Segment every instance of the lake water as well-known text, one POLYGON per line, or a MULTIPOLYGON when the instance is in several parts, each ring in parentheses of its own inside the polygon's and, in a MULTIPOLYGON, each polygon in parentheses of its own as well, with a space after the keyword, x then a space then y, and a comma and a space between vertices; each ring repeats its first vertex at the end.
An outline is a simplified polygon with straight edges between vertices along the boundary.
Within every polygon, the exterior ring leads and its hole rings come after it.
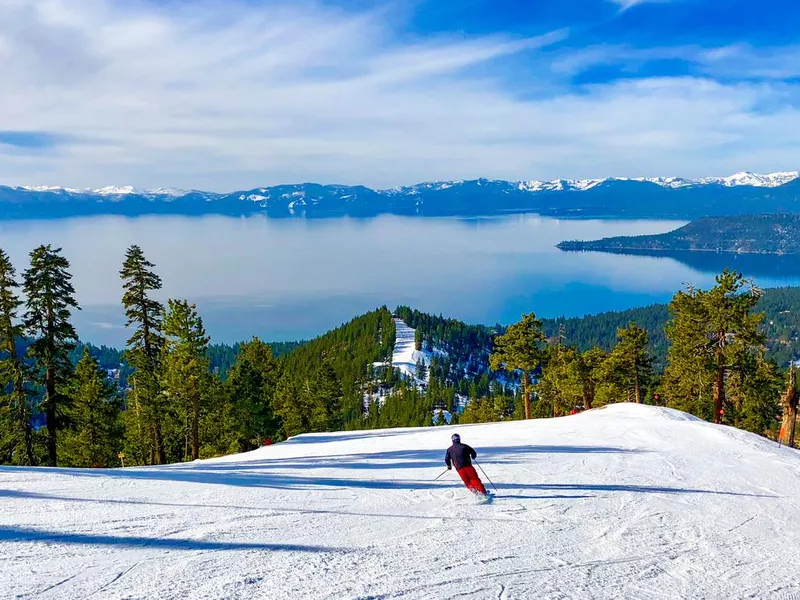
MULTIPOLYGON (((121 346, 127 336, 120 304, 121 285, 118 273, 128 245, 139 244, 164 281, 163 297, 187 298, 197 304, 214 341, 233 342, 257 335, 267 340, 289 340, 311 337, 384 303, 390 308, 403 304, 477 324, 512 323, 525 311, 546 317, 581 315, 666 301, 687 282, 706 287, 726 264, 741 260, 709 255, 680 259, 595 253, 566 253, 554 247, 561 240, 667 232, 684 222, 666 221, 559 220, 530 215, 483 219, 424 219, 387 216, 373 219, 271 220, 260 217, 241 218, 209 217, 198 218, 150 217, 132 219, 112 217, 44 221, 0 222, 0 246, 10 254, 19 273, 27 267, 27 253, 38 244, 47 243, 62 247, 72 266, 73 280, 82 309, 74 319, 83 340, 121 346)), ((743 264, 763 287, 800 284, 800 269, 767 259, 743 264)))

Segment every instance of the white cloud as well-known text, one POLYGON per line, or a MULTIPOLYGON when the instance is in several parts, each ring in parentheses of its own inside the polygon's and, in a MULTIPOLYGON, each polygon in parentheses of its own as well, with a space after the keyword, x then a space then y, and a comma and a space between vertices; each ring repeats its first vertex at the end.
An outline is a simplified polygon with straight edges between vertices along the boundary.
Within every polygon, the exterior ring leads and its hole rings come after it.
POLYGON ((670 174, 686 175, 797 168, 791 161, 800 149, 800 117, 786 96, 797 97, 797 87, 782 83, 720 84, 707 77, 620 81, 573 90, 563 77, 581 66, 566 66, 553 75, 548 47, 566 36, 563 30, 524 40, 502 37, 413 39, 401 35, 383 12, 352 13, 307 3, 268 8, 244 3, 156 3, 89 0, 0 0, 0 55, 9 59, 0 60, 0 130, 46 131, 71 136, 77 141, 44 154, 9 153, 0 159, 0 182, 14 184, 179 186, 226 190, 297 181, 339 182, 386 186, 432 179, 471 177, 535 178, 670 174), (498 66, 523 57, 533 76, 512 82, 498 66))
POLYGON ((677 0, 607 0, 620 6, 622 10, 626 10, 631 8, 634 6, 646 3, 664 3, 673 2, 677 0))

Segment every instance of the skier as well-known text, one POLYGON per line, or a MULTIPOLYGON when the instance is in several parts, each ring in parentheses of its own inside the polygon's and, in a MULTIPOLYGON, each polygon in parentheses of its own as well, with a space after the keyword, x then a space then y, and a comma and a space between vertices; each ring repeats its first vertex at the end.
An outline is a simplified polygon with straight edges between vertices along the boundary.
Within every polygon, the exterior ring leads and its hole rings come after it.
POLYGON ((471 459, 477 458, 477 453, 473 448, 468 445, 461 443, 459 434, 453 434, 451 438, 452 444, 445 453, 445 462, 449 471, 454 464, 459 475, 467 488, 475 494, 480 494, 488 498, 488 494, 483 484, 477 474, 472 464, 471 459))

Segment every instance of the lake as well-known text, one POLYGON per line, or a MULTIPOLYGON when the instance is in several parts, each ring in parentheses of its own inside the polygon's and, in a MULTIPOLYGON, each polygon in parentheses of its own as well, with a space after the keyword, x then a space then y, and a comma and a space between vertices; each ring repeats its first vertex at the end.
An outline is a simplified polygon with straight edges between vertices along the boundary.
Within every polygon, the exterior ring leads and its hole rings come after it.
MULTIPOLYGON (((71 264, 78 299, 83 309, 74 319, 81 338, 97 344, 123 345, 127 335, 120 303, 121 287, 119 272, 126 248, 133 242, 141 246, 164 281, 162 297, 186 298, 197 303, 213 341, 232 342, 256 336, 273 341, 309 338, 382 304, 392 308, 400 304, 474 323, 512 323, 525 311, 545 317, 582 315, 666 301, 688 281, 700 287, 712 285, 714 275, 728 263, 734 267, 743 259, 709 255, 682 258, 563 252, 554 247, 559 241, 667 232, 685 223, 672 221, 561 220, 530 215, 477 219, 380 217, 372 219, 272 220, 261 217, 148 217, 138 218, 102 217, 59 220, 0 222, 0 246, 10 254, 19 273, 27 267, 27 255, 37 244, 48 243, 62 247, 71 264)), ((741 268, 764 287, 800 284, 800 267, 776 262, 774 257, 756 257, 741 268)))

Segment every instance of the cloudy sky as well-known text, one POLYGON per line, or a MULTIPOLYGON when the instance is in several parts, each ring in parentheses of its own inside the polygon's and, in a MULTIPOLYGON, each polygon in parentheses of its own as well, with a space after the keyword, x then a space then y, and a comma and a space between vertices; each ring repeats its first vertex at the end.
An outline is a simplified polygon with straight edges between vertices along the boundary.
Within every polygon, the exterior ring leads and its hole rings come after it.
POLYGON ((376 187, 455 178, 537 179, 664 175, 727 175, 740 170, 763 172, 800 169, 800 5, 794 0, 509 0, 288 0, 0 0, 0 184, 89 186, 118 185, 187 187, 223 191, 289 182, 360 183, 376 187))

